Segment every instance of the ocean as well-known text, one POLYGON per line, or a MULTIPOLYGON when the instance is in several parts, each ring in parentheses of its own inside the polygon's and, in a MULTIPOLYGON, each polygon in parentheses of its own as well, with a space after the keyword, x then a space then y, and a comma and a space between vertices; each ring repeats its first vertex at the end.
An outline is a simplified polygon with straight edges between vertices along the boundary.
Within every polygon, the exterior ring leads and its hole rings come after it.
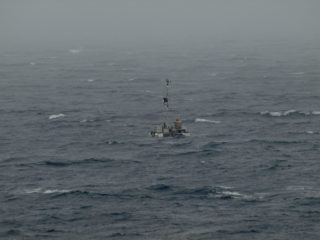
POLYGON ((231 41, 189 46, 176 46, 162 45, 142 48, 95 46, 68 47, 32 49, 1 49, 0 56, 0 239, 136 239, 158 240, 163 239, 181 240, 228 239, 297 239, 320 239, 320 124, 320 44, 289 43, 283 40, 276 42, 261 41, 243 42, 231 41), (181 138, 151 138, 148 132, 164 121, 162 98, 165 93, 165 78, 172 80, 169 90, 170 121, 180 118, 192 136, 181 138))

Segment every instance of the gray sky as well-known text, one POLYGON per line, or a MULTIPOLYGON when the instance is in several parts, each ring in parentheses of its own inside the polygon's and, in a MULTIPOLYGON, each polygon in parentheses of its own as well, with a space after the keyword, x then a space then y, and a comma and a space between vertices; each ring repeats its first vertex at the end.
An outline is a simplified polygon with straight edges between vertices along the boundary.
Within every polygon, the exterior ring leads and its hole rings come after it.
POLYGON ((185 42, 204 39, 262 39, 266 38, 311 39, 317 39, 320 35, 319 25, 320 21, 320 0, 314 0, 0 0, 0 24, 1 44, 18 44, 22 43, 35 44, 57 43, 61 44, 74 42, 75 44, 98 43, 128 43, 133 42, 137 43, 152 42, 185 42))

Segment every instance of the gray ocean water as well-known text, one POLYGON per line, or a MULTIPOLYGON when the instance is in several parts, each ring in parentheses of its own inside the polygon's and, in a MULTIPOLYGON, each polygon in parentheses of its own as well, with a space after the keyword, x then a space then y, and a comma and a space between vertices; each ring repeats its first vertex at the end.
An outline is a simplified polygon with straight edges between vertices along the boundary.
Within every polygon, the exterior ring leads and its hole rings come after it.
POLYGON ((3 50, 0 54, 0 238, 9 239, 199 239, 320 239, 320 149, 320 47, 316 44, 289 44, 285 41, 240 43, 231 41, 192 46, 163 46, 139 48, 79 47, 65 47, 33 50, 28 48, 3 50), (191 137, 158 139, 148 136, 148 132, 163 121, 162 97, 165 92, 165 78, 171 79, 170 96, 170 119, 180 118, 191 133, 191 137))

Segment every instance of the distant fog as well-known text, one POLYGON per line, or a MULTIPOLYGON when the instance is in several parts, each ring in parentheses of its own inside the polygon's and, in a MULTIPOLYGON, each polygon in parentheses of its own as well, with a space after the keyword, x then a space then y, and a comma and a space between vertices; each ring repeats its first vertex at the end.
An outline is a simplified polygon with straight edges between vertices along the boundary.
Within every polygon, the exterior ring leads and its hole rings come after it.
POLYGON ((320 0, 314 0, 85 0, 0 0, 0 48, 23 45, 28 46, 41 46, 61 44, 77 45, 96 44, 106 44, 110 45, 129 44, 190 44, 205 41, 226 40, 278 39, 316 41, 320 39, 320 13, 320 0))

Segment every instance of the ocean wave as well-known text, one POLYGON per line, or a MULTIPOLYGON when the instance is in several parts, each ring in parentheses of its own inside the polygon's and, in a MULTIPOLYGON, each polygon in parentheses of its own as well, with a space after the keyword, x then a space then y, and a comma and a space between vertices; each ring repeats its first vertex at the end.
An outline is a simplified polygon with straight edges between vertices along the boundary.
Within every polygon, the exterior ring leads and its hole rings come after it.
POLYGON ((320 115, 320 111, 300 111, 293 109, 289 109, 291 110, 281 111, 264 111, 260 112, 260 115, 264 115, 274 117, 280 117, 294 115, 294 114, 298 115, 302 115, 306 116, 311 115, 320 115))
POLYGON ((271 139, 251 139, 244 142, 253 143, 259 143, 276 144, 284 144, 282 145, 289 144, 301 144, 305 142, 306 141, 292 140, 287 140, 271 139))
POLYGON ((217 124, 222 123, 220 121, 212 120, 205 119, 201 118, 197 118, 196 117, 195 122, 200 123, 212 123, 217 124))
POLYGON ((230 199, 254 200, 256 200, 260 198, 254 195, 250 195, 244 194, 238 191, 233 190, 233 187, 229 187, 219 186, 215 187, 205 186, 203 187, 194 188, 188 189, 190 188, 181 189, 176 191, 175 194, 180 195, 187 195, 191 197, 209 198, 213 198, 225 200, 230 199))
POLYGON ((308 134, 315 134, 315 132, 310 130, 305 132, 308 134))
POLYGON ((312 111, 311 114, 314 115, 320 115, 320 111, 312 111))
POLYGON ((232 191, 222 191, 221 194, 225 196, 238 197, 242 196, 242 194, 238 192, 232 191))
POLYGON ((291 75, 304 75, 306 73, 304 72, 292 72, 291 75))
POLYGON ((166 191, 171 189, 171 186, 170 185, 162 184, 155 184, 157 185, 153 185, 149 187, 147 187, 148 190, 157 191, 166 191))
POLYGON ((60 114, 62 113, 58 114, 50 115, 49 118, 50 120, 53 119, 64 117, 65 117, 65 114, 60 114))
POLYGON ((218 146, 227 144, 229 142, 223 142, 225 141, 221 142, 209 142, 203 146, 204 149, 217 147, 218 146))
POLYGON ((26 189, 20 193, 25 194, 38 194, 53 195, 50 197, 55 198, 56 198, 68 196, 90 196, 88 197, 100 196, 104 197, 105 196, 111 196, 113 195, 102 193, 98 193, 85 191, 79 190, 62 189, 50 188, 46 189, 40 188, 37 188, 33 189, 26 189))
POLYGON ((71 192, 71 190, 59 189, 46 189, 48 190, 44 190, 43 193, 46 194, 63 193, 71 192))
POLYGON ((220 187, 218 188, 227 189, 233 189, 233 187, 221 185, 217 187, 220 187))
POLYGON ((35 188, 33 189, 28 189, 24 190, 24 193, 29 194, 39 193, 44 194, 48 194, 61 193, 65 193, 70 192, 73 190, 59 189, 45 189, 39 188, 35 188))
POLYGON ((75 54, 79 53, 83 50, 79 49, 69 49, 69 52, 75 54))
POLYGON ((221 151, 217 151, 210 149, 205 149, 201 150, 194 150, 182 152, 165 153, 161 153, 157 156, 161 158, 164 157, 191 157, 195 155, 198 155, 198 157, 207 156, 213 156, 221 153, 219 152, 221 151))
POLYGON ((42 191, 42 189, 40 188, 36 188, 34 189, 30 189, 24 190, 24 193, 30 194, 34 193, 38 193, 42 191))
POLYGON ((39 164, 48 166, 57 167, 64 167, 74 165, 88 164, 95 163, 105 163, 114 161, 111 159, 105 159, 87 158, 89 159, 85 159, 78 161, 71 161, 65 162, 51 161, 47 161, 39 163, 39 164))
POLYGON ((104 144, 113 145, 117 145, 124 144, 124 143, 119 141, 113 140, 107 140, 109 141, 105 141, 104 144))
POLYGON ((167 141, 163 143, 171 146, 174 147, 183 147, 188 146, 192 144, 192 141, 188 141, 184 142, 180 141, 182 142, 178 141, 180 142, 176 141, 167 141))
POLYGON ((298 192, 309 191, 313 189, 313 187, 312 186, 298 185, 289 185, 291 186, 287 186, 286 189, 288 191, 298 192))
MULTIPOLYGON (((133 197, 137 197, 137 192, 131 193, 133 194, 127 193, 125 192, 127 191, 123 191, 112 193, 97 192, 82 190, 71 190, 71 191, 56 193, 52 195, 52 198, 61 198, 70 196, 73 197, 78 197, 97 198, 110 198, 110 197, 118 199, 132 199, 133 197)), ((140 196, 141 198, 149 196, 146 196, 141 194, 140 196)))
POLYGON ((294 113, 297 112, 296 110, 292 109, 290 110, 288 110, 283 112, 283 116, 286 116, 294 113))

